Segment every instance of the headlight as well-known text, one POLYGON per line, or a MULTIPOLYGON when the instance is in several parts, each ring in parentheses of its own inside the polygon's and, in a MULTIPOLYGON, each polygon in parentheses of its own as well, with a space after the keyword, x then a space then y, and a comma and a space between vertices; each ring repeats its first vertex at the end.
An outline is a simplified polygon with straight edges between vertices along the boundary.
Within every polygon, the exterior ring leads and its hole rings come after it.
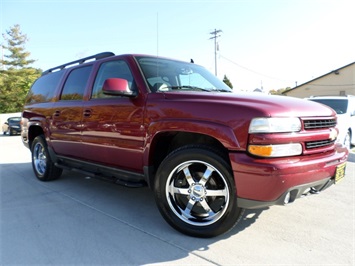
POLYGON ((296 132, 301 130, 301 122, 299 118, 291 117, 289 118, 254 118, 251 122, 250 126, 249 127, 249 133, 270 133, 291 132, 296 132))
POLYGON ((284 144, 266 145, 249 145, 248 150, 251 154, 258 156, 265 157, 279 157, 290 156, 294 156, 302 154, 302 145, 299 143, 292 143, 288 144, 284 144))

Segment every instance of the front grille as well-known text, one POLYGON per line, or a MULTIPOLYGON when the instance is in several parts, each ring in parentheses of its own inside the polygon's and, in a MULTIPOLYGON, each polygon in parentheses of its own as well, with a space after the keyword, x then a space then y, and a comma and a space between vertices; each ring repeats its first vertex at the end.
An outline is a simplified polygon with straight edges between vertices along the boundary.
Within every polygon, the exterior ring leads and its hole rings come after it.
POLYGON ((305 145, 306 145, 306 149, 311 149, 318 148, 331 145, 335 142, 335 140, 327 139, 329 140, 324 140, 314 141, 306 142, 305 145))
POLYGON ((304 120, 304 127, 306 130, 313 129, 328 128, 337 126, 336 125, 336 119, 318 119, 316 120, 304 120))

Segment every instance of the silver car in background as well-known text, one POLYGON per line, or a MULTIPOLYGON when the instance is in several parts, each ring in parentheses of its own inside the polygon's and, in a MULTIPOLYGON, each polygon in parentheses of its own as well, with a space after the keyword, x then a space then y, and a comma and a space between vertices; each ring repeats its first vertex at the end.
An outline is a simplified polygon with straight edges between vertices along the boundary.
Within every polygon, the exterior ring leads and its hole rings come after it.
POLYGON ((339 133, 337 141, 343 143, 349 150, 353 144, 355 146, 355 96, 349 95, 347 96, 319 96, 311 97, 306 100, 314 101, 326 105, 330 107, 336 111, 338 118, 338 123, 339 133))

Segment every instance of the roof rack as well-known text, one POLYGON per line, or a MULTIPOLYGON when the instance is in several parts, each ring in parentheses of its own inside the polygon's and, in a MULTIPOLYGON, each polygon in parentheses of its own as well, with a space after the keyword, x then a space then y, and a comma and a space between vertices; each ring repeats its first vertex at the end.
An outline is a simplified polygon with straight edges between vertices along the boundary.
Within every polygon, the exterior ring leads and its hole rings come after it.
POLYGON ((77 60, 71 62, 49 69, 42 73, 42 76, 53 72, 56 70, 61 70, 69 66, 77 64, 82 64, 89 60, 93 60, 91 59, 97 60, 115 55, 114 53, 110 52, 103 52, 101 53, 100 53, 90 56, 77 60))

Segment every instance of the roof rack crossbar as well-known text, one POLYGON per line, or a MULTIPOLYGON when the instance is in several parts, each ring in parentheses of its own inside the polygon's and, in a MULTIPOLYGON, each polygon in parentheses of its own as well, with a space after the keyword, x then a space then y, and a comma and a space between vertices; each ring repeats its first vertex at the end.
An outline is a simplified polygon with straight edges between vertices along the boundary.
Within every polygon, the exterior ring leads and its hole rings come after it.
POLYGON ((78 64, 82 64, 89 60, 93 59, 97 60, 112 56, 116 55, 115 54, 111 52, 103 52, 94 55, 83 58, 57 66, 53 68, 51 68, 42 73, 42 76, 50 73, 54 71, 55 70, 61 70, 71 65, 78 64))

